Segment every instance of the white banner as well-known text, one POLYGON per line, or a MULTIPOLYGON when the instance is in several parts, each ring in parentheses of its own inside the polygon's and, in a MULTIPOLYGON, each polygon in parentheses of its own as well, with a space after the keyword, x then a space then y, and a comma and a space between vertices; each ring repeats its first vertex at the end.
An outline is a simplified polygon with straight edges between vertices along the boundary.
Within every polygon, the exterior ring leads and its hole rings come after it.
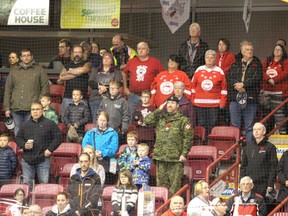
POLYGON ((2 19, 0 21, 2 25, 48 25, 49 23, 49 0, 13 0, 15 1, 10 1, 10 3, 6 3, 6 4, 2 1, 4 5, 5 10, 0 11, 0 17, 2 17, 2 13, 8 15, 9 15, 8 22, 6 19, 6 21, 2 19))
POLYGON ((192 0, 160 0, 160 1, 162 8, 162 15, 163 19, 169 28, 172 33, 174 33, 189 19, 190 9, 190 1, 192 0))
POLYGON ((252 10, 252 0, 245 0, 244 4, 243 15, 243 20, 245 24, 246 31, 248 34, 249 29, 250 21, 252 10))

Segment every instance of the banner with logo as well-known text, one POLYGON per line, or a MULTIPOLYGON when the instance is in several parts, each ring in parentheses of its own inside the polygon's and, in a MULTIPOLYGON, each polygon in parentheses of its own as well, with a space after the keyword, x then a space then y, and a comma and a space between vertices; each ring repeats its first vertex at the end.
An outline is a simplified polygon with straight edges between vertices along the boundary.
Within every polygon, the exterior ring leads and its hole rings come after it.
POLYGON ((162 17, 165 22, 172 33, 174 33, 189 19, 190 9, 190 1, 192 0, 160 0, 160 1, 162 8, 162 17))
POLYGON ((80 0, 82 1, 76 0, 61 0, 61 28, 66 29, 66 28, 83 29, 87 28, 104 29, 120 29, 120 0, 80 0))
POLYGON ((0 12, 0 25, 49 25, 49 0, 9 0, 11 1, 4 0, 0 0, 1 5, 0 12))

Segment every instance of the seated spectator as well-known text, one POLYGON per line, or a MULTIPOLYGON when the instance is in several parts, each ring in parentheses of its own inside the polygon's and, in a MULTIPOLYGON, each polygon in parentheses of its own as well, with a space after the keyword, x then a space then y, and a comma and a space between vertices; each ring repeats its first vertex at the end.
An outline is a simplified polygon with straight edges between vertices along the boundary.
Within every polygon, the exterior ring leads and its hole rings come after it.
POLYGON ((135 131, 129 131, 127 135, 127 142, 128 146, 124 148, 122 152, 120 154, 118 160, 118 167, 120 171, 128 169, 129 164, 133 164, 133 162, 136 158, 138 156, 137 153, 137 145, 136 147, 138 140, 138 133, 135 131))
POLYGON ((161 216, 187 216, 187 213, 183 211, 185 210, 184 205, 184 199, 180 196, 177 195, 177 196, 172 197, 170 204, 170 209, 163 213, 161 216))
POLYGON ((215 65, 221 68, 225 74, 226 76, 231 66, 235 61, 235 56, 229 51, 230 49, 230 41, 225 38, 221 38, 218 42, 218 50, 217 52, 215 65))
POLYGON ((102 61, 102 56, 98 55, 100 54, 92 53, 92 47, 90 43, 86 41, 82 41, 80 44, 80 46, 82 46, 84 50, 87 57, 87 60, 91 62, 92 68, 98 68, 100 65, 102 61))
POLYGON ((121 215, 121 211, 122 205, 121 207, 122 201, 122 199, 125 195, 127 198, 127 206, 125 206, 127 212, 129 216, 133 216, 135 215, 134 211, 135 211, 136 202, 138 197, 138 192, 136 187, 133 183, 132 179, 132 175, 130 171, 128 170, 124 170, 119 172, 119 175, 116 187, 113 190, 112 194, 111 199, 113 210, 113 214, 110 215, 116 216, 121 215))
POLYGON ((122 136, 127 132, 129 123, 131 118, 131 116, 127 100, 123 97, 122 96, 120 92, 120 83, 116 81, 112 81, 109 85, 109 93, 110 93, 109 97, 103 99, 99 107, 99 108, 98 112, 105 111, 109 114, 109 125, 122 136))
MULTIPOLYGON (((272 55, 266 58, 262 63, 263 67, 263 74, 262 87, 263 93, 266 99, 266 103, 262 105, 265 111, 265 116, 273 110, 283 102, 283 101, 288 95, 287 87, 288 83, 288 63, 287 54, 285 48, 281 44, 277 44, 274 48, 272 55)), ((285 105, 283 107, 277 110, 273 116, 274 120, 276 126, 280 124, 281 122, 285 120, 286 116, 285 109, 285 105)), ((286 134, 286 127, 285 123, 279 130, 280 134, 286 134)))
POLYGON ((14 152, 9 146, 10 139, 8 135, 6 134, 1 134, 0 137, 0 171, 1 169, 0 176, 0 185, 6 184, 11 182, 12 179, 15 174, 16 169, 18 165, 18 161, 17 156, 14 152))
POLYGON ((54 67, 54 62, 58 62, 57 61, 61 62, 66 69, 67 69, 68 63, 70 62, 71 58, 72 43, 71 42, 69 39, 61 39, 58 43, 58 47, 59 51, 58 55, 54 56, 50 61, 48 67, 48 69, 53 69, 54 67))
POLYGON ((138 133, 138 140, 141 142, 147 143, 151 149, 149 150, 151 151, 153 150, 153 146, 155 141, 155 129, 151 127, 147 127, 144 123, 143 120, 148 114, 152 112, 156 109, 154 105, 153 107, 149 102, 151 98, 151 94, 149 90, 143 90, 141 94, 141 105, 138 105, 136 108, 132 118, 132 124, 136 126, 136 129, 135 129, 138 133))
POLYGON ((185 89, 185 85, 184 83, 180 81, 176 81, 174 84, 174 94, 179 100, 179 105, 178 110, 184 115, 189 118, 190 121, 193 127, 196 123, 195 120, 195 115, 194 108, 190 100, 184 93, 185 89))
POLYGON ((68 129, 68 131, 66 141, 68 142, 72 142, 81 143, 84 133, 84 127, 90 120, 90 111, 87 105, 82 102, 81 101, 83 97, 82 94, 81 90, 75 88, 72 92, 72 98, 73 102, 69 104, 67 108, 66 109, 65 114, 63 119, 68 129), (69 134, 75 134, 76 131, 76 136, 69 134))
POLYGON ((29 216, 42 216, 42 209, 39 205, 35 204, 34 204, 30 206, 29 209, 29 216))
POLYGON ((205 216, 208 214, 208 216, 211 208, 211 203, 209 200, 210 193, 209 192, 209 186, 207 182, 203 180, 200 180, 195 184, 194 189, 195 197, 189 202, 187 210, 187 214, 190 216, 190 215, 205 216))
POLYGON ((66 192, 59 192, 56 197, 56 204, 54 205, 53 206, 51 210, 46 213, 46 216, 77 216, 77 215, 71 208, 69 203, 70 199, 70 194, 69 194, 66 192))
POLYGON ((190 86, 190 80, 188 76, 185 72, 179 70, 180 59, 177 54, 173 54, 169 56, 168 61, 168 69, 169 70, 160 72, 154 79, 153 83, 151 85, 151 92, 152 96, 150 102, 151 104, 156 106, 157 107, 164 103, 167 98, 174 94, 174 83, 177 81, 181 81, 185 84, 185 88, 184 93, 189 99, 191 95, 190 86))
POLYGON ((44 111, 43 116, 55 122, 55 124, 58 124, 59 120, 58 122, 58 113, 52 108, 51 103, 52 102, 51 99, 50 95, 46 94, 40 97, 40 101, 43 107, 44 111))
POLYGON ((122 76, 120 71, 116 69, 114 65, 114 61, 113 57, 111 53, 105 53, 103 56, 102 62, 98 68, 93 68, 88 81, 89 87, 92 89, 90 94, 89 101, 90 108, 91 110, 93 123, 97 122, 96 121, 96 117, 99 107, 100 104, 103 98, 107 98, 109 95, 109 83, 112 81, 117 81, 121 83, 122 81, 122 76))
POLYGON ((287 196, 288 198, 288 151, 286 150, 281 157, 281 158, 278 164, 278 179, 280 183, 280 188, 277 199, 277 202, 282 202, 287 196))
POLYGON ((75 174, 71 176, 68 186, 68 191, 71 195, 72 199, 71 208, 77 210, 74 212, 78 215, 87 215, 89 216, 94 215, 98 215, 99 211, 98 205, 98 201, 100 196, 101 183, 99 175, 93 170, 90 166, 92 162, 90 156, 86 153, 82 153, 79 157, 80 168, 77 169, 75 174))
POLYGON ((24 210, 23 208, 23 211, 21 215, 22 216, 30 216, 30 213, 29 208, 25 208, 24 210))
POLYGON ((12 68, 18 65, 18 64, 20 60, 17 53, 15 52, 10 52, 8 59, 9 63, 9 64, 8 68, 12 68))
POLYGON ((128 164, 128 169, 132 172, 133 184, 135 184, 138 189, 142 188, 143 185, 149 183, 149 176, 151 164, 151 160, 148 156, 149 151, 149 147, 147 144, 143 143, 142 143, 137 146, 137 156, 133 161, 133 162, 128 164))
MULTIPOLYGON (((99 175, 101 182, 101 187, 105 186, 104 185, 105 179, 105 171, 102 165, 98 164, 97 158, 95 156, 95 150, 92 146, 88 145, 84 147, 82 152, 85 153, 89 154, 91 159, 91 163, 90 168, 91 168, 99 175)), ((79 163, 75 163, 72 168, 70 173, 70 177, 75 174, 77 169, 80 168, 80 164, 79 163)))
POLYGON ((246 176, 240 179, 240 188, 241 192, 240 193, 229 198, 230 199, 226 202, 227 206, 226 215, 253 215, 266 216, 266 207, 262 196, 252 191, 252 190, 254 186, 253 181, 249 176, 246 176))
POLYGON ((104 183, 111 183, 109 177, 113 178, 114 176, 109 175, 109 172, 115 173, 116 171, 116 167, 112 167, 113 163, 111 165, 110 161, 111 158, 111 160, 115 158, 115 155, 118 149, 118 143, 119 141, 117 132, 112 128, 108 126, 109 117, 108 113, 103 111, 98 114, 97 125, 96 127, 92 129, 87 132, 86 133, 82 141, 82 148, 89 145, 93 147, 96 151, 95 154, 98 161, 104 168, 106 173, 106 182, 104 183))
POLYGON ((99 54, 100 50, 100 46, 99 43, 95 42, 93 42, 91 43, 92 49, 92 51, 91 52, 95 54, 99 54))
POLYGON ((20 216, 21 212, 23 212, 25 208, 28 208, 28 202, 25 195, 25 191, 21 188, 19 188, 15 190, 14 194, 14 198, 17 203, 16 205, 9 206, 6 210, 6 214, 9 215, 15 215, 19 214, 20 216))

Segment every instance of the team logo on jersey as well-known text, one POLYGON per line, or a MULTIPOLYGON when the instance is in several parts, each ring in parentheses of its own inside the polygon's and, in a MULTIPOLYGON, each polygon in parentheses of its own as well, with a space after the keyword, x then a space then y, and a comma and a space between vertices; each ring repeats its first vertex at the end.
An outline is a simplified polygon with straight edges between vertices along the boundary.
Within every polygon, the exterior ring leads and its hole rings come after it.
POLYGON ((174 87, 172 82, 170 81, 164 81, 164 82, 160 84, 160 89, 161 93, 165 95, 169 95, 169 94, 173 93, 174 87))
POLYGON ((267 75, 271 78, 273 78, 277 76, 278 74, 278 72, 274 69, 268 69, 266 72, 267 75))
POLYGON ((147 72, 147 66, 142 65, 138 65, 140 66, 137 66, 136 73, 137 74, 136 81, 141 82, 139 81, 144 81, 144 77, 147 72))
POLYGON ((213 87, 213 82, 210 80, 203 80, 201 84, 202 89, 206 91, 210 91, 213 87))

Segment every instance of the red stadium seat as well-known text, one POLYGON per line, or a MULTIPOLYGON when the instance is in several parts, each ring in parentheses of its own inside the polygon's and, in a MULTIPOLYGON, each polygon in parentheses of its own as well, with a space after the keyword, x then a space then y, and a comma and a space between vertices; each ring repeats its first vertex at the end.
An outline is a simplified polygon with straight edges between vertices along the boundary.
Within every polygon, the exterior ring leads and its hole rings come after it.
POLYGON ((11 141, 9 143, 10 148, 11 147, 15 154, 17 154, 18 147, 16 143, 17 142, 11 141))
POLYGON ((205 139, 205 128, 201 126, 195 126, 194 129, 194 138, 193 145, 202 145, 205 139))
POLYGON ((115 187, 115 185, 113 186, 108 186, 103 188, 102 199, 103 199, 103 203, 102 216, 110 216, 113 211, 111 200, 112 192, 115 187))
POLYGON ((2 186, 0 190, 0 197, 3 198, 14 198, 14 193, 18 188, 22 188, 24 190, 25 194, 25 198, 28 198, 30 195, 29 188, 28 184, 6 184, 2 186))
MULTIPOLYGON (((164 202, 168 200, 169 196, 169 192, 167 188, 166 187, 162 187, 152 186, 149 188, 151 188, 155 195, 155 210, 163 204, 164 204, 164 202)), ((139 192, 144 190, 143 189, 143 188, 141 188, 139 192)))
POLYGON ((92 123, 89 123, 85 125, 84 129, 85 133, 93 128, 97 127, 96 126, 96 125, 92 123))
POLYGON ((36 184, 34 191, 32 192, 35 197, 35 203, 42 207, 42 208, 48 206, 53 206, 54 203, 55 205, 55 199, 57 194, 60 192, 64 191, 64 189, 62 185, 56 184, 38 184, 37 186, 36 184))
POLYGON ((60 118, 61 112, 61 104, 56 102, 52 102, 50 105, 57 113, 58 114, 58 118, 60 118))
POLYGON ((67 129, 66 125, 62 122, 59 122, 58 125, 59 130, 60 129, 62 137, 62 141, 65 142, 66 141, 67 129))
MULTIPOLYGON (((212 128, 211 135, 208 135, 208 145, 213 146, 217 147, 218 157, 221 155, 230 148, 233 144, 237 143, 240 137, 240 130, 238 127, 228 126, 219 126, 212 128)), ((223 160, 230 160, 231 156, 232 153, 223 158, 223 160)))
POLYGON ((124 145, 120 145, 118 151, 116 153, 116 158, 119 158, 119 156, 124 149, 124 148, 128 146, 128 144, 122 144, 124 145))
POLYGON ((57 176, 58 171, 66 164, 69 163, 76 163, 78 162, 78 158, 81 153, 82 149, 82 145, 78 143, 62 143, 53 153, 51 159, 51 174, 57 176))
POLYGON ((52 102, 57 102, 61 104, 62 103, 62 99, 64 94, 65 88, 63 85, 51 84, 50 87, 50 93, 52 100, 52 102))
POLYGON ((192 177, 193 175, 193 180, 198 180, 205 179, 206 175, 206 169, 217 157, 217 148, 214 146, 192 146, 191 150, 190 151, 187 156, 187 160, 186 165, 192 167, 193 172, 192 177))
POLYGON ((60 171, 58 171, 59 180, 59 184, 61 184, 66 190, 70 179, 70 173, 72 168, 75 163, 68 163, 64 165, 60 171))

